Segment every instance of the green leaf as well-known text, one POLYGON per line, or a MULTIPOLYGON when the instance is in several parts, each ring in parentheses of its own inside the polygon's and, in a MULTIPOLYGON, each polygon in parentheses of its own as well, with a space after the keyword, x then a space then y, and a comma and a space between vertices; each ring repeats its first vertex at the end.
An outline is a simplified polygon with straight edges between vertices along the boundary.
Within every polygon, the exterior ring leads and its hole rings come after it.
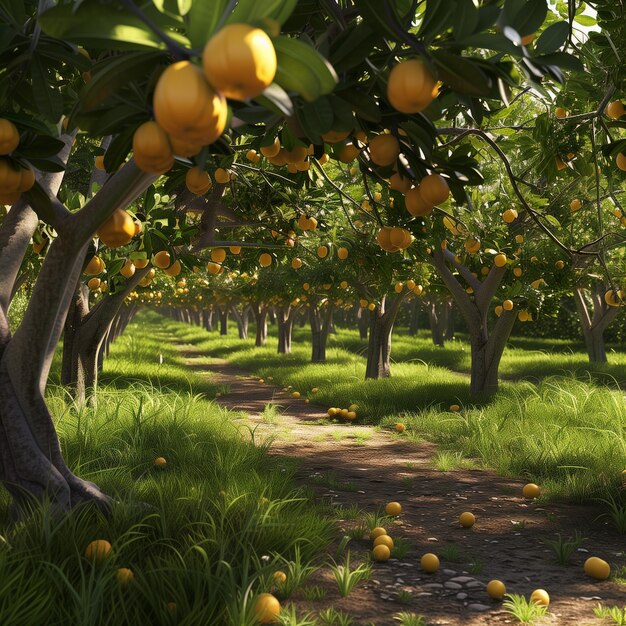
POLYGON ((297 92, 304 100, 311 102, 323 95, 331 93, 338 81, 337 76, 331 64, 318 52, 311 46, 299 40, 280 36, 273 39, 278 61, 278 65, 275 82, 285 89, 297 92))
POLYGON ((213 0, 209 1, 201 0, 197 0, 193 2, 190 10, 186 17, 187 25, 187 31, 192 47, 201 51, 209 38, 216 29, 225 10, 229 3, 229 0, 213 0))
POLYGON ((589 27, 597 25, 597 20, 589 15, 580 14, 574 17, 574 21, 581 25, 589 27))
POLYGON ((181 16, 183 16, 187 14, 190 10, 193 3, 192 0, 177 0, 178 8, 178 10, 181 16))
POLYGON ((561 224, 557 218, 552 215, 548 214, 542 216, 550 225, 557 227, 561 227, 561 224))
POLYGON ((492 95, 493 85, 492 81, 484 73, 477 64, 466 58, 442 50, 438 50, 433 53, 434 62, 438 70, 440 79, 452 88, 456 92, 477 97, 488 97, 492 95))
POLYGON ((61 149, 65 146, 64 142, 58 139, 46 135, 27 132, 22 134, 20 144, 18 148, 15 152, 15 156, 21 156, 27 159, 34 157, 42 158, 57 155, 61 149))
POLYGON ((229 18, 227 19, 227 23, 234 23, 241 22, 248 23, 259 22, 267 19, 275 21, 282 25, 290 16, 298 4, 298 0, 239 0, 236 7, 229 18))
POLYGON ((561 21, 550 25, 539 37, 535 44, 535 51, 540 54, 547 54, 555 52, 561 48, 565 43, 569 34, 569 26, 567 22, 561 21))
POLYGON ((330 99, 327 97, 321 97, 313 104, 307 103, 300 107, 297 112, 298 121, 310 140, 315 143, 321 142, 321 136, 332 128, 334 116, 330 99))
POLYGON ((56 123, 60 118, 63 112, 63 99, 61 94, 55 85, 51 84, 51 78, 48 71, 41 62, 39 57, 35 55, 31 58, 30 66, 33 92, 35 99, 34 103, 39 111, 45 119, 56 123))
POLYGON ((330 51, 329 58, 335 68, 340 72, 348 70, 362 62, 377 42, 378 38, 368 23, 361 22, 348 29, 339 35, 332 43, 330 51))
POLYGON ((343 89, 335 95, 348 103, 354 111, 356 115, 364 120, 379 124, 382 116, 376 99, 372 96, 356 88, 352 89, 343 89))
POLYGON ((451 24, 455 7, 449 0, 429 0, 426 4, 426 8, 424 18, 417 34, 418 37, 429 43, 451 24))
POLYGON ((546 0, 506 0, 503 10, 501 26, 509 26, 513 28, 523 37, 535 33, 546 19, 548 8, 546 0))
POLYGON ((456 40, 461 40, 475 32, 479 22, 479 13, 472 0, 457 0, 455 11, 452 19, 454 35, 456 40))
POLYGON ((24 194, 29 204, 39 218, 41 220, 49 224, 53 224, 55 217, 50 198, 47 193, 43 189, 37 181, 29 191, 24 194))
MULTIPOLYGON (((39 22, 45 33, 53 37, 92 48, 107 49, 134 49, 138 48, 167 49, 167 45, 137 17, 122 9, 113 9, 110 4, 102 4, 96 0, 85 0, 76 8, 71 4, 58 5, 43 13, 39 18, 39 22)), ((189 47, 189 39, 173 29, 180 28, 181 24, 161 13, 152 5, 143 9, 147 16, 166 32, 169 37, 181 45, 189 47)))
POLYGON ((576 57, 568 53, 562 52, 555 52, 555 53, 533 57, 532 60, 535 63, 539 63, 543 65, 553 65, 564 69, 583 72, 584 71, 584 67, 581 61, 576 57))
POLYGON ((254 100, 266 108, 279 114, 288 117, 294 114, 293 104, 289 96, 282 87, 275 83, 273 83, 265 89, 261 95, 257 96, 254 100))
POLYGON ((80 94, 80 112, 86 113, 94 110, 122 87, 138 78, 145 78, 157 64, 162 55, 161 53, 150 51, 145 52, 134 52, 109 59, 97 64, 92 71, 92 80, 84 86, 80 94))
POLYGON ((458 42, 464 47, 469 47, 482 48, 496 51, 505 52, 513 56, 519 56, 521 52, 521 48, 513 43, 510 39, 501 34, 497 33, 493 34, 489 33, 478 33, 458 42))
POLYGON ((132 145, 132 138, 136 127, 130 127, 121 133, 115 136, 111 142, 104 156, 104 163, 106 171, 111 172, 115 172, 125 160, 131 149, 132 145))

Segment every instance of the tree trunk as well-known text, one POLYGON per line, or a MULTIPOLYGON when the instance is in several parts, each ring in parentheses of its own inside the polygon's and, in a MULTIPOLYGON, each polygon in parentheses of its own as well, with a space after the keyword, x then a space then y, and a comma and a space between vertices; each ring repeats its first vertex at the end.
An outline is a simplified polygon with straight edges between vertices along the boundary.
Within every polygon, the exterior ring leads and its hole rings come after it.
POLYGON ((70 306, 64 327, 63 336, 63 347, 61 377, 61 384, 67 387, 73 387, 78 378, 78 363, 76 357, 76 338, 78 334, 82 323, 89 311, 89 306, 88 302, 89 294, 89 290, 79 277, 73 299, 70 306))
POLYGON ((289 306, 281 307, 276 311, 276 316, 278 331, 278 353, 283 354, 291 354, 292 331, 296 310, 289 306))
POLYGON ((359 335, 361 340, 367 340, 368 336, 369 321, 366 312, 366 310, 360 307, 357 312, 357 319, 359 331, 359 335))
POLYGON ((263 304, 259 303, 255 303, 252 308, 256 323, 256 327, 255 346, 258 347, 265 345, 267 338, 267 322, 268 308, 263 304))
POLYGON ((388 320, 385 316, 380 314, 380 309, 378 306, 375 311, 370 312, 370 328, 367 352, 367 359, 365 377, 366 379, 371 378, 376 379, 389 377, 391 375, 390 368, 391 337, 393 323, 389 324, 388 320))
POLYGON ((442 318, 442 308, 441 303, 437 300, 432 300, 427 303, 428 309, 429 321, 432 340, 434 345, 440 347, 444 347, 444 321, 442 318))
POLYGON ((583 334, 590 364, 591 363, 603 364, 608 362, 607 360, 604 337, 604 329, 598 327, 594 327, 590 329, 583 329, 583 334))
POLYGON ((213 328, 212 327, 213 309, 204 309, 202 313, 203 325, 204 329, 208 332, 212 332, 213 328))
POLYGON ((333 305, 327 302, 325 311, 323 315, 318 304, 318 302, 310 300, 309 316, 312 338, 312 353, 311 362, 317 363, 326 361, 326 349, 329 332, 330 322, 332 318, 333 305))
POLYGON ((236 322, 240 339, 248 339, 249 314, 249 309, 247 305, 243 305, 241 312, 240 312, 235 304, 231 304, 231 311, 232 315, 236 322))
POLYGON ((416 336, 419 329, 419 324, 420 302, 416 297, 410 302, 410 312, 409 325, 408 332, 409 336, 416 336))
POLYGON ((228 317, 229 313, 228 308, 224 306, 218 307, 220 327, 220 335, 228 335, 228 317))

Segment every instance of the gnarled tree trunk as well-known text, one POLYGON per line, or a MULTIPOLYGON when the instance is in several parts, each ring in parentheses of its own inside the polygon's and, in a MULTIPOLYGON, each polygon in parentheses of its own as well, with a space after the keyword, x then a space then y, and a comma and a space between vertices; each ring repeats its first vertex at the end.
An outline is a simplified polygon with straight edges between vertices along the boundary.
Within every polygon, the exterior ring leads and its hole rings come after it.
POLYGON ((229 312, 227 306, 219 306, 218 309, 219 318, 220 326, 220 335, 228 335, 228 320, 229 312))
POLYGON ((236 322, 240 339, 247 339, 248 337, 249 317, 250 309, 249 305, 243 305, 240 312, 237 307, 234 303, 231 306, 231 311, 232 315, 236 322))
POLYGON ((258 347, 265 345, 267 338, 267 321, 268 309, 265 304, 256 302, 252 305, 251 309, 255 318, 256 324, 255 346, 258 347))
POLYGON ((288 305, 278 307, 275 313, 276 315, 278 334, 278 353, 283 354, 287 354, 291 353, 292 332, 295 317, 297 309, 288 305))
POLYGON ((311 362, 326 362, 326 350, 329 331, 334 305, 330 302, 326 302, 325 309, 323 313, 320 308, 319 301, 313 298, 309 298, 309 317, 311 329, 312 341, 312 353, 311 362))

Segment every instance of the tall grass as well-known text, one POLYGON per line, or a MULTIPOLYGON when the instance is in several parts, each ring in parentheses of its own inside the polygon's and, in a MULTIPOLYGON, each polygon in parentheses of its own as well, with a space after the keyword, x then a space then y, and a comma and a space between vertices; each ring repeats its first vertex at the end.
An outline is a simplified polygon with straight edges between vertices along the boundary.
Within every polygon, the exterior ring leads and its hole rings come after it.
POLYGON ((255 593, 270 590, 271 573, 296 557, 307 564, 326 547, 333 530, 329 521, 312 504, 307 493, 294 487, 292 464, 267 455, 267 447, 235 424, 234 415, 208 399, 215 385, 187 368, 175 345, 167 345, 168 333, 150 315, 131 328, 115 345, 103 377, 105 382, 91 407, 78 410, 62 388, 53 386, 48 394, 64 453, 72 469, 82 477, 94 481, 116 500, 110 519, 89 508, 75 509, 65 516, 54 515, 46 504, 34 506, 32 514, 17 524, 10 521, 7 493, 0 494, 0 624, 41 625, 233 624, 252 625, 255 593), (83 557, 86 544, 95 539, 111 541, 112 554, 102 566, 94 566, 83 557), (130 567, 136 577, 129 585, 120 585, 115 575, 118 567, 130 567), (156 456, 165 456, 168 465, 159 470, 153 463, 156 456))

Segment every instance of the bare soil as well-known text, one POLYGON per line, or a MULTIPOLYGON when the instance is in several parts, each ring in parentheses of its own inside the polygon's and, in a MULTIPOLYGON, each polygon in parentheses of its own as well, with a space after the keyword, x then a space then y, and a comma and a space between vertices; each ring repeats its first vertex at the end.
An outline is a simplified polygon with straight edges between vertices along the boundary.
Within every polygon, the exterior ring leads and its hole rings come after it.
MULTIPOLYGON (((373 578, 359 584, 349 596, 341 599, 329 568, 321 568, 308 583, 325 588, 326 596, 320 601, 306 601, 300 592, 291 598, 301 611, 317 611, 331 606, 351 615, 355 624, 398 625, 393 616, 401 611, 421 614, 431 625, 482 626, 518 623, 484 592, 486 583, 492 579, 504 580, 508 592, 527 595, 538 587, 548 590, 551 600, 548 616, 540 624, 582 626, 607 623, 593 616, 593 608, 598 604, 626 606, 626 587, 613 581, 598 582, 586 577, 581 566, 591 554, 606 559, 614 566, 625 565, 626 538, 617 534, 606 521, 598 520, 600 511, 591 507, 530 501, 521 497, 522 481, 499 477, 495 472, 482 469, 439 471, 432 464, 437 447, 427 442, 412 442, 391 432, 351 423, 319 425, 326 417, 325 408, 291 397, 291 393, 253 377, 225 361, 216 360, 209 366, 202 366, 218 382, 228 386, 229 391, 218 399, 223 406, 248 413, 246 424, 272 439, 271 454, 298 458, 299 464, 298 479, 320 498, 335 505, 355 505, 369 512, 380 510, 393 499, 402 503, 403 512, 387 532, 411 545, 405 557, 375 564, 373 578), (544 540, 572 536, 578 530, 586 539, 567 566, 558 565, 544 540), (420 569, 419 559, 424 552, 436 552, 442 561, 439 572, 428 575, 420 569), (282 415, 273 423, 267 423, 260 414, 269 402, 281 405, 282 415), (457 519, 464 510, 474 512, 477 522, 472 529, 461 528, 457 519), (412 593, 410 600, 400 601, 398 595, 401 589, 412 593)), ((353 561, 367 560, 372 541, 365 537, 349 542, 353 561)), ((354 526, 355 521, 343 520, 338 523, 343 531, 354 526)))

